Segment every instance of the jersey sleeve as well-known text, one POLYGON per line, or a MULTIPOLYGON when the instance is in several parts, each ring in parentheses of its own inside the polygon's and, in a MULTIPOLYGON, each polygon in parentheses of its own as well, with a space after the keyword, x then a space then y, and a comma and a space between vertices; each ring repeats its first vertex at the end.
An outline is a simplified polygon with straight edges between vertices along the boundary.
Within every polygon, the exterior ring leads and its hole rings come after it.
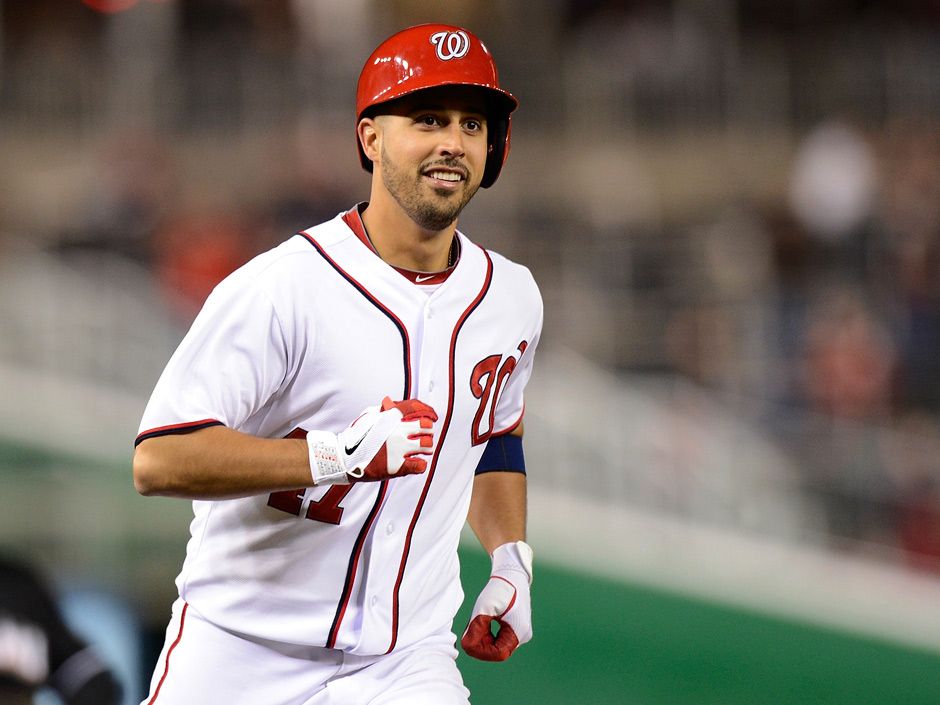
POLYGON ((274 396, 287 378, 289 367, 289 348, 276 310, 269 295, 255 280, 239 271, 222 281, 210 295, 190 329, 169 361, 157 383, 144 412, 136 443, 155 436, 186 432, 214 425, 239 429, 274 396))
POLYGON ((504 384, 497 401, 493 426, 493 435, 502 435, 510 432, 517 428, 521 422, 524 414, 524 390, 532 374, 535 353, 541 333, 543 318, 542 300, 535 288, 530 307, 530 336, 519 345, 522 349, 515 367, 504 384))

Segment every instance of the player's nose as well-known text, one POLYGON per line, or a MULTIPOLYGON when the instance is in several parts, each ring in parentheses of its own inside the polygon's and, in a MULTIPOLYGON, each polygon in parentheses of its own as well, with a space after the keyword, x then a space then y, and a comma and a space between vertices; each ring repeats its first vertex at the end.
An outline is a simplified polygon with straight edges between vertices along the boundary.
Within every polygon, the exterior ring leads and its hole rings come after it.
POLYGON ((464 156, 466 152, 465 140, 465 135, 460 124, 455 121, 447 125, 444 129, 440 130, 440 136, 439 149, 441 154, 449 156, 464 156))

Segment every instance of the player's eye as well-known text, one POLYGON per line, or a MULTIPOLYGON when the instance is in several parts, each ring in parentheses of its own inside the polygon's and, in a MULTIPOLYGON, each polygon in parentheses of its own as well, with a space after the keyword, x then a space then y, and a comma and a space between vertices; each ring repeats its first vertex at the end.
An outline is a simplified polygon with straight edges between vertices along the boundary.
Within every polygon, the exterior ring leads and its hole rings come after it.
POLYGON ((423 126, 432 127, 440 124, 439 119, 435 116, 431 114, 424 114, 426 115, 421 115, 416 118, 417 123, 423 126))
POLYGON ((483 125, 481 121, 476 119, 469 119, 464 122, 464 127, 468 132, 472 132, 474 133, 482 131, 483 125))

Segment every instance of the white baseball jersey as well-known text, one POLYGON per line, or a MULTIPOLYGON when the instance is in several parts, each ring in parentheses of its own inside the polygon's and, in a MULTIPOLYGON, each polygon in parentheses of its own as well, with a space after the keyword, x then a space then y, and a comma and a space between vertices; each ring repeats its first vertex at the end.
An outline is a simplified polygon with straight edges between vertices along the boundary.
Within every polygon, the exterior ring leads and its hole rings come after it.
POLYGON ((383 654, 449 628, 462 599, 457 552, 459 535, 467 515, 475 469, 489 436, 509 431, 522 420, 524 391, 542 325, 542 302, 529 270, 478 246, 458 232, 461 256, 445 281, 429 288, 414 283, 379 258, 366 241, 356 209, 293 237, 249 262, 216 287, 160 378, 144 414, 138 442, 155 435, 183 432, 218 424, 261 437, 280 438, 314 429, 340 432, 365 408, 384 398, 418 398, 435 408, 437 448, 426 473, 376 482, 313 488, 223 501, 195 501, 190 542, 177 584, 182 598, 211 623, 236 632, 277 641, 330 647, 361 655, 383 654))

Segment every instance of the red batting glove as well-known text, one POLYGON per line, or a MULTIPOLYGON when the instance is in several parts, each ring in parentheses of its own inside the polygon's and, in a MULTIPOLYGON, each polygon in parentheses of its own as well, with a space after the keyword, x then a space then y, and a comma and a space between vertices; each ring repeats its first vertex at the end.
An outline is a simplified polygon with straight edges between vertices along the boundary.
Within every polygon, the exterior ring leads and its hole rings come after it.
POLYGON ((309 431, 306 437, 308 445, 312 477, 315 485, 344 484, 359 481, 382 481, 394 476, 421 473, 427 469, 427 459, 433 455, 436 448, 432 425, 438 418, 432 407, 416 399, 395 402, 386 396, 381 405, 368 407, 343 431, 337 434, 325 431, 309 431))
POLYGON ((387 395, 383 400, 381 407, 382 412, 397 410, 402 416, 399 426, 364 469, 362 477, 358 477, 350 470, 352 477, 362 480, 381 480, 396 474, 419 474, 426 470, 428 461, 433 454, 436 447, 433 431, 433 423, 439 418, 432 407, 416 399, 393 401, 387 395))
POLYGON ((461 646, 468 655, 484 661, 505 661, 519 645, 528 642, 532 636, 530 588, 532 577, 532 549, 523 541, 500 545, 492 554, 493 566, 489 581, 475 602, 468 625, 461 640, 461 646), (500 626, 495 638, 491 630, 493 620, 500 626))

